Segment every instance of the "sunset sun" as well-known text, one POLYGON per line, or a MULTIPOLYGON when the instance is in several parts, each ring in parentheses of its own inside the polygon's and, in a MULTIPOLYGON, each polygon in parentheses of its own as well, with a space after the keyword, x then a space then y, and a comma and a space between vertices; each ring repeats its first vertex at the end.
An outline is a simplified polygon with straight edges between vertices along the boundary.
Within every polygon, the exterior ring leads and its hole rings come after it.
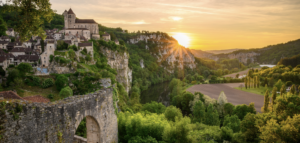
POLYGON ((189 47, 190 42, 190 38, 184 33, 177 33, 174 35, 172 36, 177 40, 179 44, 187 48, 188 47, 189 47))

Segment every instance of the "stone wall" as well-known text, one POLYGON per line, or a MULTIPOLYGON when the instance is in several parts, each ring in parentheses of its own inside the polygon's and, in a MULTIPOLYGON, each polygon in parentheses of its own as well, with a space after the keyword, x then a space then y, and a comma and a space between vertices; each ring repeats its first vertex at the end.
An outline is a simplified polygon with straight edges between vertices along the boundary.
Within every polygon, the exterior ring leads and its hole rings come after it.
POLYGON ((8 101, 2 100, 0 102, 0 142, 11 143, 72 143, 74 140, 74 135, 80 122, 86 117, 87 125, 87 142, 92 143, 105 143, 118 142, 118 135, 117 118, 113 104, 113 98, 112 87, 107 89, 103 89, 91 94, 80 96, 73 96, 56 102, 46 103, 33 103, 25 101, 13 100, 8 101))

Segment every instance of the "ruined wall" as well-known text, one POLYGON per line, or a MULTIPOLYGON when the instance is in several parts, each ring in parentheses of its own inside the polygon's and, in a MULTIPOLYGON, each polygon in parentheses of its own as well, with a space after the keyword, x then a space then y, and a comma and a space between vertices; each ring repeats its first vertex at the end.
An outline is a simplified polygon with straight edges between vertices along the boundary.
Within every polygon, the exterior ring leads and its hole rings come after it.
POLYGON ((132 77, 132 71, 128 66, 129 54, 126 52, 122 53, 116 52, 118 51, 113 51, 109 49, 105 48, 101 48, 102 53, 107 56, 108 64, 112 67, 110 68, 116 69, 117 73, 116 79, 118 82, 123 84, 127 92, 131 89, 132 77))
POLYGON ((11 143, 72 143, 73 141, 75 132, 79 124, 85 116, 87 117, 88 143, 105 143, 118 142, 118 137, 117 118, 113 104, 113 89, 109 88, 110 89, 103 89, 91 94, 80 96, 73 96, 56 102, 48 103, 32 103, 25 101, 14 100, 8 101, 4 100, 0 101, 0 142, 11 143))

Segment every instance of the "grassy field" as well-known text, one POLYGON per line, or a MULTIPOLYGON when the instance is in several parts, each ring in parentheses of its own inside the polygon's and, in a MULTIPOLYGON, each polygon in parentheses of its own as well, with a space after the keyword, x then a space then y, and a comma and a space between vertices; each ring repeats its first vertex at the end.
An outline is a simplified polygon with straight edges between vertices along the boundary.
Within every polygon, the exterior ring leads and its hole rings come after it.
POLYGON ((247 92, 253 93, 261 95, 265 95, 266 90, 268 89, 270 93, 271 90, 272 92, 272 88, 268 87, 269 88, 262 87, 258 88, 254 88, 246 89, 244 88, 242 89, 238 87, 235 87, 235 89, 241 90, 247 92))

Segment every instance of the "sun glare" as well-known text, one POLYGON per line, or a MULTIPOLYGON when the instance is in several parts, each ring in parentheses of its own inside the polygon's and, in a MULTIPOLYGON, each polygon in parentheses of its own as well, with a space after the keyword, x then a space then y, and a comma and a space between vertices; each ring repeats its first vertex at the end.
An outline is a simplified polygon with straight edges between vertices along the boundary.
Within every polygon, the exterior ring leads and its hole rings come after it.
POLYGON ((179 44, 187 48, 188 47, 190 42, 190 38, 184 33, 177 33, 174 35, 172 36, 177 40, 179 44))

